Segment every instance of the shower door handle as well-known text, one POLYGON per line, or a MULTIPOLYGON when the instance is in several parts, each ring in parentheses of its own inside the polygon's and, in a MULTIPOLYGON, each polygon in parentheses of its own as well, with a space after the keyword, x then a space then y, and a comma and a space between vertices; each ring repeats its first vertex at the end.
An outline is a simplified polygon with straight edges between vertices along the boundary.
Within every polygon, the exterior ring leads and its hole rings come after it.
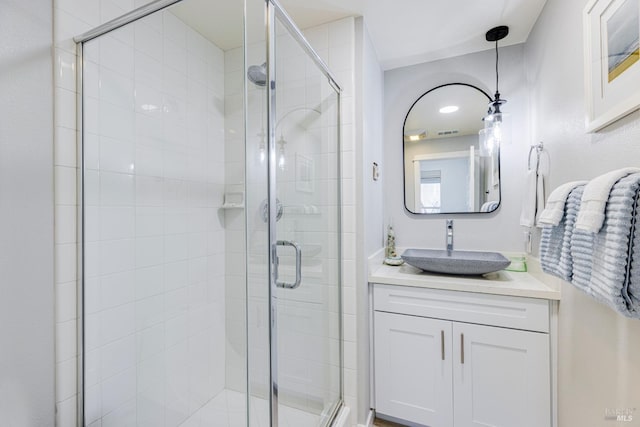
POLYGON ((276 286, 281 288, 290 289, 295 289, 299 287, 301 283, 301 269, 302 253, 300 245, 292 241, 284 240, 278 240, 276 244, 278 246, 288 246, 292 247, 295 251, 295 282, 292 283, 279 281, 278 278, 278 267, 279 263, 276 249, 275 266, 274 264, 275 272, 275 278, 276 286))

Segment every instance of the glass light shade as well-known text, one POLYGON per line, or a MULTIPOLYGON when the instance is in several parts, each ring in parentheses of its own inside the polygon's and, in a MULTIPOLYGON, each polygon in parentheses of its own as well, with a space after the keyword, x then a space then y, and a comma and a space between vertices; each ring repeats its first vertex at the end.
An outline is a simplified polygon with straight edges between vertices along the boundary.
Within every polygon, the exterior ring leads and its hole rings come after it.
POLYGON ((278 163, 278 167, 279 165, 280 169, 284 169, 286 164, 286 161, 284 153, 281 149, 280 151, 278 163))
POLYGON ((284 139, 282 135, 281 135, 280 139, 277 141, 279 145, 278 156, 278 165, 280 169, 284 170, 286 165, 285 148, 286 141, 284 139))
POLYGON ((256 135, 260 138, 259 145, 259 155, 260 163, 264 163, 266 158, 266 143, 265 139, 266 135, 263 129, 262 131, 256 135))
POLYGON ((511 118, 509 113, 502 112, 487 115, 484 119, 484 123, 485 127, 484 130, 490 133, 494 143, 498 146, 503 145, 511 145, 511 118))
POLYGON ((493 137, 493 133, 491 128, 487 128, 479 130, 479 155, 482 157, 491 157, 495 150, 496 146, 496 142, 493 137))

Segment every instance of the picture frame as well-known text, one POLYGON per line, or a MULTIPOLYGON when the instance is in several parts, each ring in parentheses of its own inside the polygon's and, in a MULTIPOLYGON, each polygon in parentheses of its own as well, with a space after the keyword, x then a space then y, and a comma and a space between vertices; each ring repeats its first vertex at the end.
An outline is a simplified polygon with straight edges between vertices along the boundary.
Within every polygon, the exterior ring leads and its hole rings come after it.
POLYGON ((590 0, 585 8, 583 16, 584 36, 586 123, 587 132, 592 133, 600 130, 640 108, 640 49, 640 0, 590 0))
POLYGON ((295 162, 295 185, 296 191, 300 192, 313 193, 315 189, 314 186, 314 177, 315 173, 314 162, 312 158, 296 153, 295 162))

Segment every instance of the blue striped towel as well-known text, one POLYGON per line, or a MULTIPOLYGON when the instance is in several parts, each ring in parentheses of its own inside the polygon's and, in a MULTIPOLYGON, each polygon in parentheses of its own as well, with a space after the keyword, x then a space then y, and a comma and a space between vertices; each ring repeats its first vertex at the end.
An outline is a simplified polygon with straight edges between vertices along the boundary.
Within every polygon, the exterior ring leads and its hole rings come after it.
POLYGON ((634 249, 640 252, 640 247, 634 243, 640 243, 640 234, 636 229, 638 218, 637 205, 640 191, 640 174, 633 174, 619 180, 612 188, 605 210, 605 220, 602 228, 596 233, 575 228, 571 240, 571 254, 573 261, 573 274, 571 282, 577 287, 602 302, 612 307, 627 317, 640 318, 640 279, 637 262, 633 260, 634 249))
POLYGON ((572 277, 573 265, 573 260, 571 254, 571 240, 585 185, 583 184, 575 187, 570 191, 565 201, 563 216, 557 225, 545 225, 542 230, 540 245, 540 258, 543 271, 570 282, 572 277))

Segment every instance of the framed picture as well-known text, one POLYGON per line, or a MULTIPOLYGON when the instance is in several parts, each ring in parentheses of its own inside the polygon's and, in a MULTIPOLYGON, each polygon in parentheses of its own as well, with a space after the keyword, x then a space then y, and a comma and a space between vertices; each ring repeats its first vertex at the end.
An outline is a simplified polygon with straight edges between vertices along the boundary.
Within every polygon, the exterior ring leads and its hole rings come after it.
POLYGON ((314 191, 314 176, 315 172, 313 159, 303 155, 296 153, 295 176, 296 191, 302 192, 313 193, 314 191))
POLYGON ((595 132, 640 108, 640 0, 591 0, 584 9, 585 79, 587 114, 587 132, 595 132))

